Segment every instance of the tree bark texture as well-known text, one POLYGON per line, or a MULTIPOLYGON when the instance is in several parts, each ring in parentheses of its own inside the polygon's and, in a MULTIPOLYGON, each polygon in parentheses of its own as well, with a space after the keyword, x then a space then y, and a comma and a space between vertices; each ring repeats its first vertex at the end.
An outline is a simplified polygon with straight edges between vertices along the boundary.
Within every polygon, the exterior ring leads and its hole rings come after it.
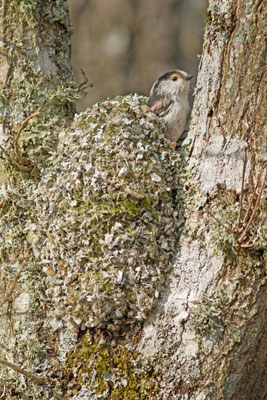
POLYGON ((189 135, 192 142, 191 155, 187 169, 188 179, 185 185, 186 222, 180 244, 173 276, 169 278, 169 290, 158 309, 165 313, 161 324, 157 313, 150 319, 160 325, 156 331, 153 322, 143 329, 146 333, 142 340, 142 351, 155 352, 166 359, 165 373, 168 378, 162 397, 167 399, 265 399, 266 389, 264 361, 266 354, 265 316, 266 310, 265 271, 266 263, 264 233, 264 219, 255 224, 252 229, 257 230, 257 226, 261 226, 262 243, 255 236, 255 246, 245 247, 246 240, 239 240, 247 226, 246 222, 233 233, 232 229, 237 227, 241 196, 242 176, 245 161, 247 157, 244 181, 242 216, 249 208, 248 204, 256 190, 258 179, 264 185, 266 165, 266 135, 264 131, 266 100, 265 70, 266 50, 264 39, 264 19, 263 2, 225 1, 220 2, 210 1, 206 16, 206 29, 189 135), (166 347, 162 354, 163 339, 166 347))
POLYGON ((264 360, 266 354, 265 281, 266 265, 263 203, 266 173, 266 150, 264 141, 265 79, 264 15, 263 1, 210 0, 206 16, 206 28, 189 133, 180 150, 173 150, 162 136, 162 125, 145 107, 143 97, 128 96, 106 101, 73 119, 73 103, 77 95, 70 68, 68 11, 65 2, 13 1, 1 3, 4 50, 1 66, 1 176, 0 301, 1 307, 0 344, 0 396, 9 399, 82 399, 235 400, 263 400, 266 396, 264 360))

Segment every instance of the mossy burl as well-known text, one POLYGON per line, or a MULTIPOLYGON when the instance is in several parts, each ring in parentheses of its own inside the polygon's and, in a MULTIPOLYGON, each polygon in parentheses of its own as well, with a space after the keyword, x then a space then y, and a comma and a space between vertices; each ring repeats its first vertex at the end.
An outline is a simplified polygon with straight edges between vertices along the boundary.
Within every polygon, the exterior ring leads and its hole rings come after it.
POLYGON ((51 156, 47 170, 32 198, 36 205, 35 213, 37 220, 28 221, 27 228, 29 232, 34 231, 34 244, 39 264, 45 272, 48 266, 53 269, 53 277, 47 277, 47 296, 54 305, 51 310, 54 326, 66 323, 71 321, 84 329, 88 327, 107 326, 112 330, 120 330, 122 325, 144 320, 153 306, 164 283, 166 274, 172 265, 172 259, 179 235, 179 227, 183 218, 183 206, 181 202, 182 185, 179 179, 181 167, 180 154, 173 149, 163 135, 163 124, 145 107, 146 97, 131 95, 105 101, 78 115, 71 128, 60 135, 57 151, 51 156))

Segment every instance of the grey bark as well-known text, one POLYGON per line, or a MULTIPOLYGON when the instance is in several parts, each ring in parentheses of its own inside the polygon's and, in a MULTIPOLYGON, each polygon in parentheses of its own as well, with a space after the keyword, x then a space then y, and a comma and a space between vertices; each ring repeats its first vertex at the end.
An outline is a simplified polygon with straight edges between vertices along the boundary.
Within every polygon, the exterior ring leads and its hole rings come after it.
POLYGON ((161 134, 162 126, 143 106, 144 99, 136 97, 118 98, 87 111, 72 122, 72 104, 76 96, 69 65, 68 19, 64 3, 46 2, 45 8, 38 2, 28 8, 24 2, 2 2, 1 14, 6 55, 1 71, 9 64, 9 72, 1 74, 2 86, 1 145, 5 151, 1 163, 1 288, 1 358, 1 391, 6 398, 141 399, 227 399, 260 400, 266 397, 264 359, 266 346, 265 325, 265 254, 263 194, 266 160, 264 144, 264 68, 265 58, 263 1, 248 2, 224 0, 219 3, 210 0, 207 13, 204 43, 189 134, 179 153, 171 149, 161 134), (93 185, 98 188, 107 183, 105 151, 110 153, 110 164, 117 192, 114 198, 112 185, 107 189, 115 208, 107 209, 101 193, 96 195, 100 244, 108 256, 116 257, 113 246, 117 238, 127 245, 130 235, 142 234, 143 246, 137 248, 123 274, 129 274, 133 291, 125 284, 116 263, 105 269, 105 279, 99 278, 99 270, 89 276, 101 297, 84 292, 84 277, 89 260, 76 258, 80 250, 88 249, 82 215, 88 219, 93 215, 81 195, 93 185), (15 125, 35 111, 39 105, 43 113, 21 132, 18 152, 14 142, 17 131, 15 125), (91 176, 87 155, 98 161, 98 174, 91 176), (163 270, 169 265, 168 250, 177 245, 172 269, 163 270), (75 195, 70 202, 55 197, 59 191, 75 195), (118 188, 122 181, 128 196, 120 203, 118 188), (126 217, 112 225, 120 204, 126 217), (112 164, 118 153, 129 168, 112 164), (137 176, 135 193, 129 192, 128 182, 137 176), (153 227, 154 241, 149 242, 147 226, 153 227), (20 22, 15 31, 11 21, 15 15, 20 22), (178 174, 173 168, 180 156, 181 162, 178 174), (80 172, 81 165, 88 165, 83 171, 84 187, 80 172), (134 214, 139 222, 131 225, 131 219, 134 214), (163 218, 171 218, 168 230, 163 218), (161 207, 160 197, 164 198, 166 207, 161 207), (173 181, 177 186, 177 194, 171 187, 173 181), (139 259, 147 260, 140 269, 139 259), (66 43, 61 39, 67 31, 66 43), (113 274, 118 282, 113 285, 113 274), (130 159, 134 153, 136 162, 130 159))
MULTIPOLYGON (((140 348, 144 351, 155 356, 162 353, 162 341, 166 340, 164 354, 168 354, 165 367, 166 385, 162 398, 183 399, 263 399, 266 395, 266 385, 264 381, 264 362, 266 343, 264 331, 266 325, 264 300, 265 296, 264 273, 266 262, 263 253, 266 244, 262 230, 262 243, 249 249, 239 247, 236 241, 239 235, 232 232, 238 217, 240 196, 242 179, 244 161, 247 153, 247 161, 245 175, 245 212, 248 208, 247 199, 255 186, 261 170, 266 169, 266 134, 264 137, 264 110, 266 103, 266 89, 264 85, 265 72, 264 68, 266 52, 263 30, 264 15, 262 2, 223 1, 219 3, 210 1, 206 17, 206 27, 203 52, 200 65, 194 105, 188 140, 192 141, 192 153, 187 168, 188 180, 185 187, 186 221, 173 274, 169 278, 169 290, 164 297, 161 306, 162 318, 155 314, 151 321, 157 320, 157 324, 146 322, 140 348)), ((261 176, 262 184, 266 176, 264 172, 261 176)), ((259 225, 265 225, 262 219, 259 225)), ((240 232, 245 230, 245 223, 240 232)))

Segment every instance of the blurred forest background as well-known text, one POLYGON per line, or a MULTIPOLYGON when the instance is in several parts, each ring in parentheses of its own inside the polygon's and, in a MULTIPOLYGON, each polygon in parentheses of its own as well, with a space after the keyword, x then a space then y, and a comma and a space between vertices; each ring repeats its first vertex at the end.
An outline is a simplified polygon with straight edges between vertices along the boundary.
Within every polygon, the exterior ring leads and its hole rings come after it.
POLYGON ((199 60, 198 56, 201 52, 205 16, 208 0, 70 0, 71 16, 74 32, 72 39, 73 66, 79 84, 84 80, 81 70, 82 68, 92 87, 88 88, 86 98, 81 99, 78 105, 80 111, 100 100, 110 97, 136 92, 140 94, 148 95, 153 82, 163 73, 172 69, 182 69, 195 76, 191 85, 195 84, 199 60))

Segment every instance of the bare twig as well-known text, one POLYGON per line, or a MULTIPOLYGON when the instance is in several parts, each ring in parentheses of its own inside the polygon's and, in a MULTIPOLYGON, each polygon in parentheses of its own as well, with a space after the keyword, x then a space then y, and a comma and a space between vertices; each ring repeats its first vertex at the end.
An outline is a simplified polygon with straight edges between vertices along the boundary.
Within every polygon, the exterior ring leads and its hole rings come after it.
POLYGON ((226 229, 228 233, 233 233, 229 227, 228 227, 219 220, 212 212, 207 209, 205 205, 203 207, 207 212, 210 215, 222 226, 226 229))
POLYGON ((3 153, 4 153, 8 160, 11 164, 15 164, 19 169, 26 171, 30 171, 32 168, 32 166, 29 166, 23 165, 17 162, 13 157, 9 155, 5 149, 0 145, 0 148, 3 153))
POLYGON ((88 84, 89 81, 83 69, 82 68, 80 69, 83 77, 83 81, 82 83, 78 85, 78 89, 83 92, 84 91, 89 87, 93 87, 94 86, 91 82, 91 84, 88 84))
POLYGON ((38 384, 42 385, 46 384, 46 380, 42 378, 40 378, 30 372, 26 371, 20 367, 16 365, 2 359, 0 359, 0 364, 4 365, 23 375, 32 380, 38 384))
POLYGON ((3 299, 0 303, 0 307, 2 307, 5 302, 9 299, 11 295, 14 290, 16 284, 23 269, 24 265, 24 263, 23 263, 18 270, 15 276, 13 281, 11 283, 3 299))
POLYGON ((24 158, 21 154, 18 145, 18 140, 21 133, 28 121, 33 118, 39 115, 41 111, 41 108, 38 108, 36 112, 27 117, 21 124, 17 133, 14 140, 14 151, 18 161, 13 157, 0 145, 0 149, 5 155, 9 161, 10 163, 14 164, 20 169, 25 171, 29 171, 33 168, 31 167, 33 166, 29 165, 29 161, 24 158))
POLYGON ((37 111, 28 116, 27 118, 23 120, 16 135, 14 139, 14 151, 17 157, 21 164, 24 164, 27 160, 24 159, 26 158, 23 158, 20 152, 18 145, 18 140, 21 133, 25 126, 28 122, 31 119, 39 115, 41 111, 41 108, 38 108, 37 111))
POLYGON ((243 225, 247 220, 249 215, 250 210, 251 212, 253 202, 255 198, 260 181, 261 176, 264 169, 263 167, 263 170, 259 172, 259 173, 256 180, 256 184, 250 199, 248 207, 244 217, 242 221, 243 225))
POLYGON ((262 220, 260 219, 257 225, 253 234, 245 243, 241 244, 241 247, 245 248, 254 246, 257 239, 258 234, 258 230, 262 225, 263 227, 266 220, 266 218, 265 218, 262 220))

